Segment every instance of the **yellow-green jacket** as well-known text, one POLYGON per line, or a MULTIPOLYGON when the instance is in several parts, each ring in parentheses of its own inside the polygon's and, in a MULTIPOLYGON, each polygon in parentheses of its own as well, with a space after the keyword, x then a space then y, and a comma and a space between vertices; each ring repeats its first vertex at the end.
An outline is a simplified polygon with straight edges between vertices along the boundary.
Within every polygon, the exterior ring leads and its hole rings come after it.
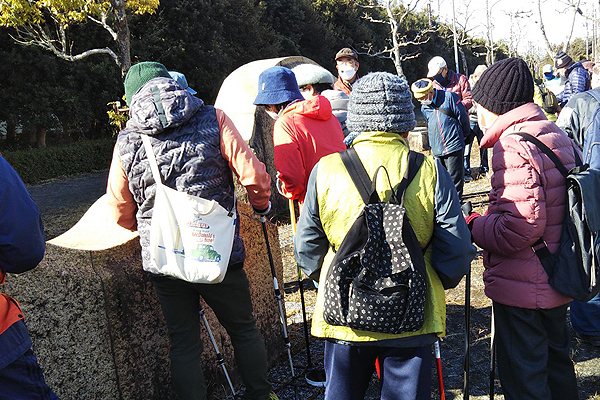
MULTIPOLYGON (((432 241, 425 254, 427 273, 427 294, 424 325, 419 331, 400 334, 387 334, 362 331, 342 326, 329 325, 323 320, 324 284, 319 287, 311 332, 315 336, 351 342, 369 342, 427 335, 445 336, 445 323, 446 315, 444 289, 456 286, 469 269, 475 250, 470 240, 470 233, 461 212, 459 199, 449 174, 434 157, 426 157, 422 166, 412 182, 406 189, 404 203, 408 217, 422 248, 432 241)), ((297 262, 306 274, 316 278, 320 269, 320 281, 324 282, 331 261, 334 255, 332 248, 338 248, 352 225, 363 209, 364 204, 341 160, 341 156, 337 153, 322 158, 312 171, 294 242, 297 262)), ((408 165, 408 148, 405 140, 395 133, 375 132, 365 132, 357 136, 352 143, 371 179, 378 166, 385 165, 394 189, 399 183, 408 165)), ((391 192, 385 174, 379 173, 377 187, 379 197, 388 202, 391 192)))

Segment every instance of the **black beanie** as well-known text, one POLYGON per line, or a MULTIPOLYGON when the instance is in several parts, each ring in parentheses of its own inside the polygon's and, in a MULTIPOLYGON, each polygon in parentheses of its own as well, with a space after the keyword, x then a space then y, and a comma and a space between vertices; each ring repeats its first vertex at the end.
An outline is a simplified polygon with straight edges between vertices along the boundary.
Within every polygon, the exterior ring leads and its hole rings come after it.
POLYGON ((486 109, 498 115, 504 114, 520 106, 533 101, 533 97, 534 89, 532 76, 526 63, 521 58, 509 58, 496 62, 484 71, 475 85, 472 92, 472 96, 474 101, 486 109))

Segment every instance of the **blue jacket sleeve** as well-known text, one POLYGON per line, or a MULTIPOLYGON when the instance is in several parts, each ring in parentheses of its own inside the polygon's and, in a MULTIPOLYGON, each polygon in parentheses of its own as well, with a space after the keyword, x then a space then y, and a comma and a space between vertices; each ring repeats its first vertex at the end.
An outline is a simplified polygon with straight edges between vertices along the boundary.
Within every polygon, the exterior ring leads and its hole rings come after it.
POLYGON ((475 248, 471 243, 471 235, 462 213, 457 193, 450 176, 439 160, 436 160, 437 179, 435 193, 435 221, 432 242, 432 264, 438 275, 445 289, 454 288, 470 269, 470 264, 475 255, 475 248))
POLYGON ((0 267, 4 272, 19 273, 32 269, 40 262, 44 255, 45 249, 45 240, 40 212, 28 193, 22 181, 14 169, 0 155, 0 267))
POLYGON ((462 129, 464 138, 468 137, 470 133, 470 123, 467 110, 464 105, 460 100, 460 99, 455 93, 451 93, 453 102, 452 100, 453 113, 458 116, 458 119, 462 129))
POLYGON ((589 73, 582 67, 576 67, 569 76, 570 81, 572 86, 572 95, 579 93, 584 92, 588 89, 589 77, 589 73))
POLYGON ((310 175, 307 186, 307 191, 304 202, 297 225, 297 229, 294 239, 294 249, 297 263, 304 273, 314 280, 318 282, 321 267, 329 248, 329 242, 324 231, 320 220, 316 186, 316 179, 319 163, 317 163, 313 169, 310 175))

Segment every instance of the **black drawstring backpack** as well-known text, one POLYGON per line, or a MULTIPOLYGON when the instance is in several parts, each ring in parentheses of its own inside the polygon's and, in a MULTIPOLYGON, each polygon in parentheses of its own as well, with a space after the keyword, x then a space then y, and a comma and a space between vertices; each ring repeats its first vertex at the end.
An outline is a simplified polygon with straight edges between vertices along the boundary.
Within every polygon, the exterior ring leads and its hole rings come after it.
POLYGON ((381 170, 388 172, 382 165, 377 168, 372 183, 354 148, 340 153, 345 166, 365 204, 363 210, 346 235, 336 252, 325 281, 324 319, 329 325, 345 326, 364 331, 396 334, 419 330, 423 325, 427 289, 424 253, 410 224, 403 203, 405 189, 415 176, 423 162, 424 155, 410 151, 407 172, 388 202, 381 202, 376 191, 377 174, 381 170))

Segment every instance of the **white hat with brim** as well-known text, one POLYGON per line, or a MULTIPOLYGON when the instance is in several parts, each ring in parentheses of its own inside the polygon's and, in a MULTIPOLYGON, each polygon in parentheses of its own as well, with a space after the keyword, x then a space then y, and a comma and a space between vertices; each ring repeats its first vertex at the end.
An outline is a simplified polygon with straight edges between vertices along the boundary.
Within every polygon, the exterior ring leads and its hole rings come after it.
POLYGON ((324 68, 318 65, 306 63, 307 64, 301 64, 293 68, 292 69, 297 81, 299 88, 306 85, 325 84, 334 84, 334 78, 332 74, 324 68))

